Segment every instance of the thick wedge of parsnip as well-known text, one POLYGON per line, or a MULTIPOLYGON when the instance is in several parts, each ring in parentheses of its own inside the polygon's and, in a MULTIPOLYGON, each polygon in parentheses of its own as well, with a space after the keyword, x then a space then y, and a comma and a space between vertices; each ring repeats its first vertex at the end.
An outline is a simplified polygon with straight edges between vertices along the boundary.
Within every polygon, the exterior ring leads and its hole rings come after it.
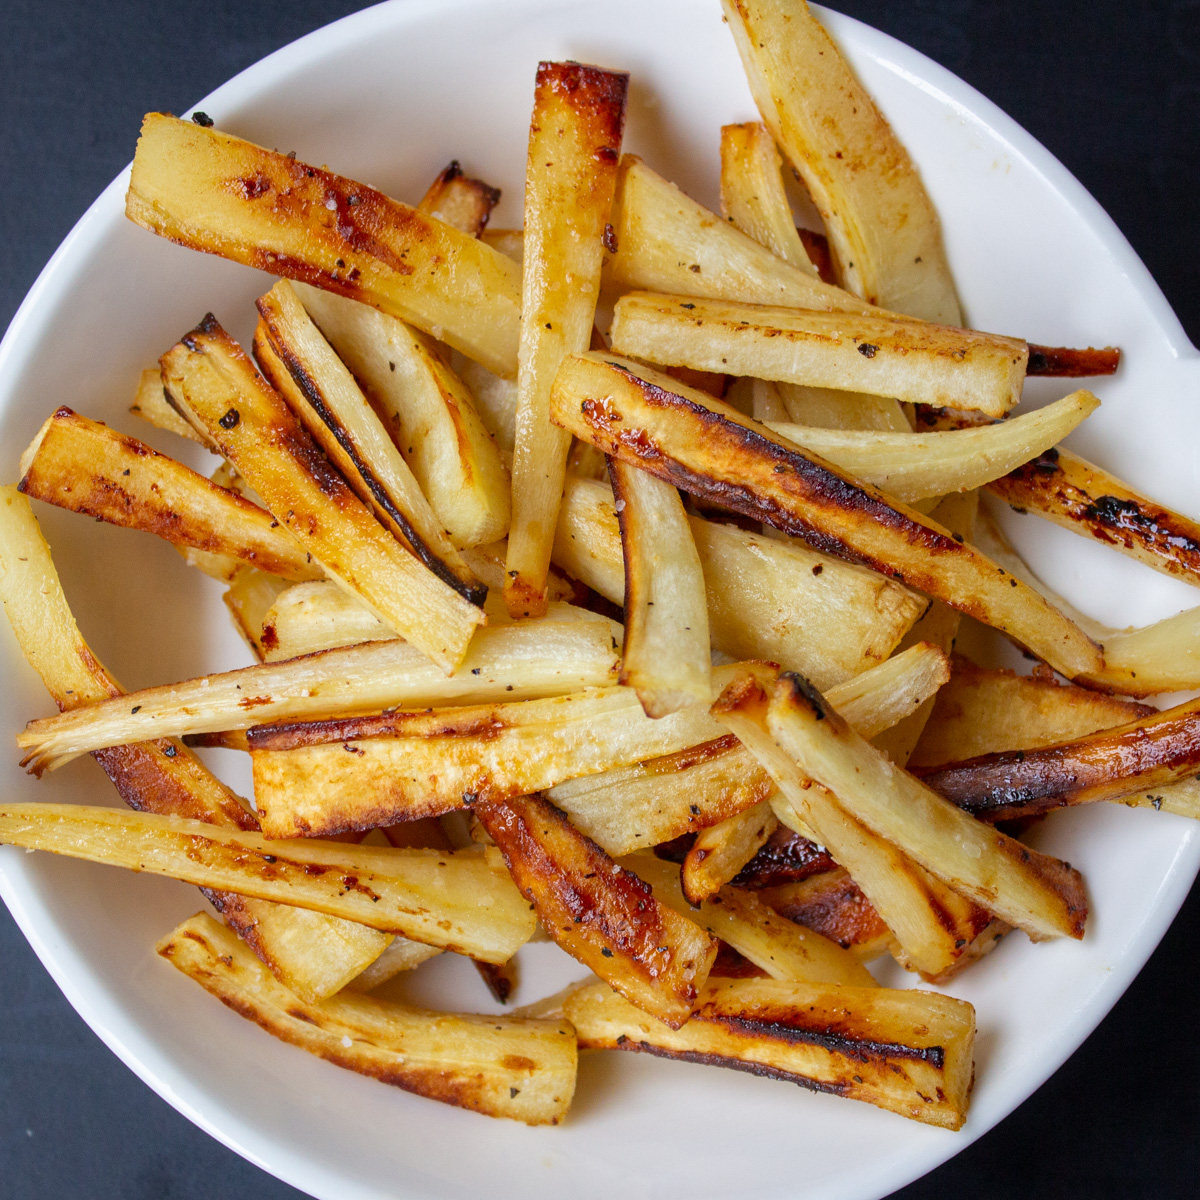
POLYGON ((875 304, 930 321, 959 326, 962 317, 942 240, 938 215, 905 148, 804 0, 722 0, 722 6, 762 118, 802 179, 825 224, 840 279, 849 290, 875 304))
POLYGON ((480 804, 475 811, 499 847, 520 890, 536 907, 541 924, 551 938, 637 1007, 675 1028, 687 1021, 698 992, 703 987, 716 954, 717 943, 693 922, 654 898, 650 885, 620 865, 572 826, 565 816, 540 795, 480 804))
POLYGON ((176 545, 230 558, 294 581, 322 579, 325 572, 267 510, 138 441, 62 406, 49 418, 22 457, 20 490, 33 498, 116 525, 152 533, 176 545))
POLYGON ((513 484, 505 598, 512 616, 541 615, 546 607, 546 582, 570 439, 549 420, 549 396, 555 373, 565 354, 584 350, 591 344, 606 233, 610 219, 624 125, 628 75, 573 63, 541 62, 538 67, 528 147, 525 193, 525 258, 512 478, 513 484))
POLYGON ((621 537, 624 572, 625 637, 622 655, 621 683, 634 689, 648 717, 663 717, 690 705, 712 701, 710 637, 704 574, 678 490, 634 466, 610 458, 609 467, 621 537))
POLYGON ((580 1049, 620 1049, 736 1069, 867 1102, 925 1123, 957 1130, 964 1121, 974 1070, 975 1013, 970 1003, 929 992, 847 987, 831 984, 767 979, 715 980, 701 993, 689 1022, 676 1031, 626 1002, 602 984, 579 989, 565 1000, 564 1013, 576 1028, 580 1049))
POLYGON ((565 359, 552 396, 553 419, 606 453, 643 467, 665 481, 807 540, 813 547, 859 561, 921 590, 1003 632, 1069 677, 1098 669, 1103 661, 1099 647, 1077 626, 1032 589, 937 524, 759 426, 723 402, 689 388, 649 368, 603 354, 591 353, 565 359))
POLYGON ((337 1065, 420 1095, 494 1117, 506 1117, 532 1125, 557 1124, 566 1113, 574 1093, 577 1054, 574 1032, 569 1023, 502 1016, 479 1016, 429 1012, 346 992, 319 1004, 302 1003, 280 986, 223 926, 200 913, 158 942, 157 953, 232 1009, 277 1037, 337 1065))
POLYGON ((817 272, 802 243, 784 187, 780 155, 770 131, 758 121, 722 126, 720 143, 722 214, 738 229, 754 239, 791 265, 815 277, 817 272))
POLYGON ((868 314, 828 313, 635 291, 617 301, 611 335, 613 352, 656 363, 879 395, 913 403, 978 411, 1000 418, 1019 402, 1029 348, 1017 339, 893 317, 868 314))
POLYGON ((605 284, 609 289, 653 291, 749 303, 857 313, 873 311, 873 305, 794 266, 689 197, 633 155, 623 155, 612 213, 616 247, 605 266, 605 284))
POLYGON ((178 243, 364 301, 439 337, 504 376, 516 371, 520 305, 520 270, 514 262, 478 239, 388 197, 373 188, 216 130, 153 112, 144 119, 126 199, 126 215, 136 223, 178 243))

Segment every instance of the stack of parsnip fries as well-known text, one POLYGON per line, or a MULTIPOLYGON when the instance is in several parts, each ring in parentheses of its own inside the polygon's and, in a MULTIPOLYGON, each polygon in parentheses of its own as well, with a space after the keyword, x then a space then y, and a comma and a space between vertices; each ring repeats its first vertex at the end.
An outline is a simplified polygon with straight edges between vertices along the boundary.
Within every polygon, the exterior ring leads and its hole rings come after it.
POLYGON ((225 922, 197 914, 163 939, 159 953, 245 1017, 326 1059, 440 1101, 533 1123, 558 1123, 572 1102, 578 1049, 628 1049, 744 1070, 859 1099, 944 1128, 963 1124, 974 1074, 972 1006, 935 991, 879 988, 863 963, 887 953, 929 982, 944 983, 1016 927, 1034 940, 1084 936, 1088 904, 1080 873, 1020 840, 1049 809, 1102 799, 1200 816, 1200 701, 1160 711, 1128 698, 1200 687, 1199 609, 1135 631, 1108 631, 1069 609, 1033 578, 980 505, 980 489, 1200 586, 1200 528, 1056 445, 1100 403, 1086 390, 1015 417, 1025 375, 1109 375, 1117 352, 1048 347, 964 328, 935 213, 907 153, 802 0, 723 0, 763 121, 721 129, 721 217, 621 150, 628 76, 567 61, 537 68, 521 231, 485 228, 499 192, 450 165, 415 209, 354 181, 218 131, 207 118, 145 117, 126 203, 129 219, 175 242, 275 273, 248 352, 209 314, 143 374, 133 411, 152 424, 203 444, 220 462, 210 478, 64 406, 41 427, 0 507, 0 594, 18 642, 60 709, 17 737, 36 774, 92 753, 131 809, 0 803, 0 840, 195 882, 225 922), (227 606, 258 664, 134 693, 123 692, 80 636, 26 496, 164 538, 226 589, 227 606), (413 1010, 374 990, 442 951, 470 956, 501 1002, 513 987, 515 953, 540 930, 597 977, 506 1017, 413 1010), (950 655, 963 619, 992 627, 1041 661, 1029 678, 950 655), (190 746, 224 746, 252 757, 254 809, 209 773, 190 746), (825 231, 797 230, 784 172, 808 191, 825 231))

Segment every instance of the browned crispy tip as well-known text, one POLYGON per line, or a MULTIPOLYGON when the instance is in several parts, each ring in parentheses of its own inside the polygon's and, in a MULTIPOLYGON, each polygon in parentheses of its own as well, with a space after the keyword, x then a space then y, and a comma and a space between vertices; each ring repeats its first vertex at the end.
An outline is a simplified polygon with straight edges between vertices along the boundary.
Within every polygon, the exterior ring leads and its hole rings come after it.
POLYGON ((1026 375, 1035 376, 1077 378, 1093 376, 1105 376, 1115 374, 1120 364, 1121 352, 1117 347, 1095 348, 1076 348, 1047 346, 1030 343, 1026 375))

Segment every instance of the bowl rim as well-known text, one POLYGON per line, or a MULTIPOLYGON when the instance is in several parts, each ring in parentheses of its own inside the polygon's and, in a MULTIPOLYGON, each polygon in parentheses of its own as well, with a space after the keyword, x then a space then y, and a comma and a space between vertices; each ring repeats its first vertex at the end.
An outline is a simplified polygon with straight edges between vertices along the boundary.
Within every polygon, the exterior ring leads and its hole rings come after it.
MULTIPOLYGON (((980 124, 1066 202, 1123 272, 1175 360, 1200 362, 1200 355, 1149 270, 1106 210, 1049 150, 990 99, 948 69, 903 42, 850 16, 813 4, 813 8, 838 40, 849 40, 876 63, 972 121, 980 124)), ((374 1192, 333 1172, 303 1147, 295 1147, 260 1129, 240 1138, 211 1111, 214 1102, 132 1027, 120 1008, 99 1000, 82 985, 76 967, 20 891, 0 854, 0 894, 25 938, 75 1011, 122 1063, 187 1119, 223 1145, 270 1174, 303 1191, 315 1187, 314 1195, 375 1196, 374 1192)), ((1200 835, 1188 828, 1117 964, 1077 1007, 1069 1032, 1032 1072, 1010 1076, 993 1094, 994 1111, 930 1153, 912 1153, 885 1171, 869 1169, 855 1176, 855 1190, 837 1195, 884 1196, 936 1168, 987 1133, 1046 1082, 1095 1030, 1151 956, 1186 898, 1200 868, 1200 835)), ((211 106, 225 111, 250 103, 282 76, 371 35, 430 15, 449 20, 455 12, 505 3, 509 0, 384 0, 301 36, 245 68, 189 108, 183 116, 211 106)), ((90 256, 122 218, 130 168, 127 164, 87 208, 47 262, 14 315, 0 343, 0 380, 17 374, 27 352, 53 318, 57 295, 69 285, 72 269, 90 256)), ((595 5, 596 0, 540 0, 563 9, 595 5)), ((686 0, 693 4, 715 4, 717 0, 686 0)))

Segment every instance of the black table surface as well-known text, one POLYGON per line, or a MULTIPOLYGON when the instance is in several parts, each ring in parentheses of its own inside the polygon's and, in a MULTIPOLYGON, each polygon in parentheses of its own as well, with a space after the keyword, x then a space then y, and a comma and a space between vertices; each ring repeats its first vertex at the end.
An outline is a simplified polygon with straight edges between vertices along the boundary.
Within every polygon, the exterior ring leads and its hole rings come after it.
MULTIPOLYGON (((1063 161, 1111 214, 1159 283, 1193 341, 1200 340, 1200 0, 1150 3, 957 0, 834 0, 834 6, 898 37, 954 71, 1000 105, 1063 161)), ((236 72, 311 29, 365 6, 352 0, 217 0, 172 8, 145 0, 76 0, 55 5, 6 0, 0 6, 0 325, 5 328, 43 265, 83 211, 129 159, 141 115, 148 110, 183 111, 236 72)), ((1200 940, 1200 890, 1196 888, 1148 965, 1097 1031, 1055 1076, 1001 1125, 940 1168, 896 1194, 907 1200, 947 1197, 1131 1198, 1196 1195, 1194 1156, 1200 1131, 1200 973, 1194 955, 1200 940)), ((4 910, 0 914, 0 1196, 146 1200, 249 1196, 274 1199, 301 1195, 212 1141, 151 1092, 100 1043, 62 997, 4 910)))

